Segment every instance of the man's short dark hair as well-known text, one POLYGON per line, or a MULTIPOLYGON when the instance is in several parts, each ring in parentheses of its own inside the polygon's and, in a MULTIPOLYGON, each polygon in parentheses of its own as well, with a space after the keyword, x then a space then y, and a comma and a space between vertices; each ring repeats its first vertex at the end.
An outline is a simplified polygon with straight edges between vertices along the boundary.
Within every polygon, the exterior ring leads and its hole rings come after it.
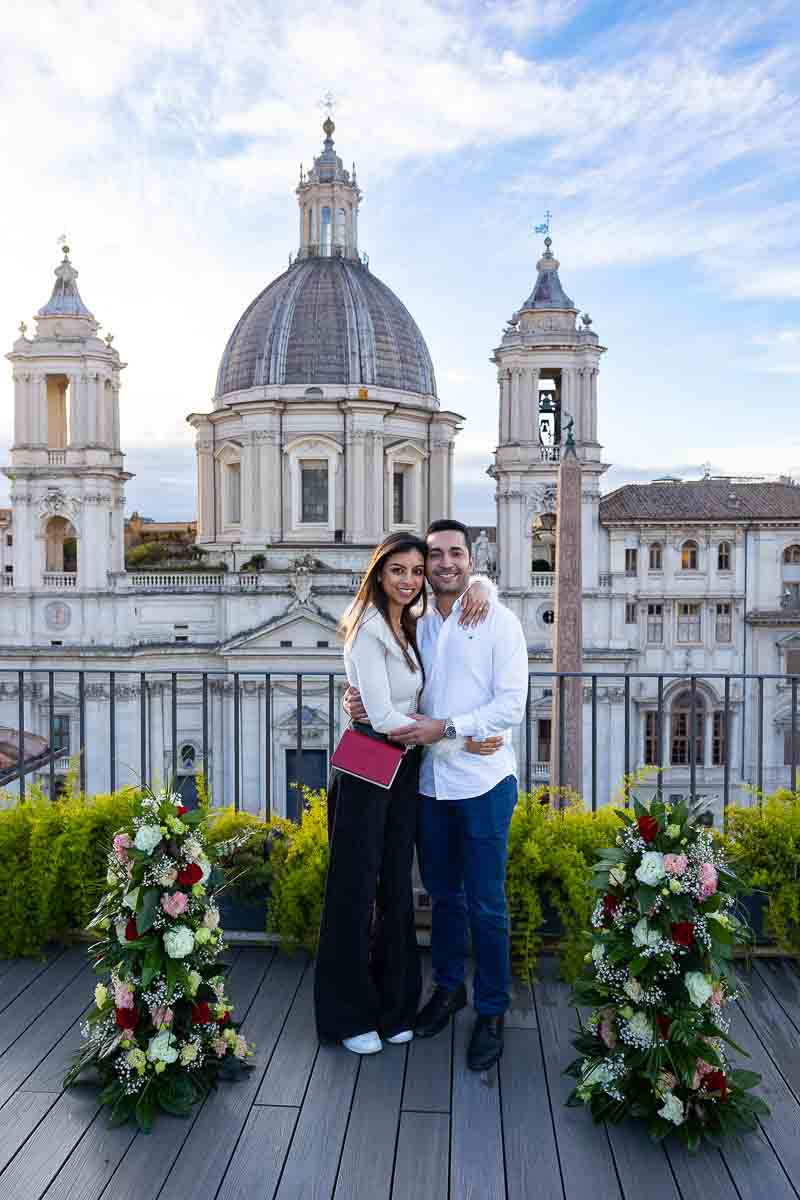
POLYGON ((468 553, 471 558, 472 552, 472 541, 468 527, 459 521, 452 519, 443 518, 434 521, 430 523, 426 531, 425 536, 426 540, 430 534, 446 531, 453 531, 460 532, 464 539, 468 553))

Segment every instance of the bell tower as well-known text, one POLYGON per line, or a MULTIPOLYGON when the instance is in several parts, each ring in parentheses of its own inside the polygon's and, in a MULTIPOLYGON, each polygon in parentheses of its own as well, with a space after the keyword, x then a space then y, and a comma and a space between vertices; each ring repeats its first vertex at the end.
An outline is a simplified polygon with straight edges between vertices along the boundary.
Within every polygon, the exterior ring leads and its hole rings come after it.
POLYGON ((521 598, 534 592, 545 599, 555 571, 556 501, 558 470, 563 446, 571 435, 582 468, 583 486, 582 515, 584 555, 584 577, 587 587, 596 568, 585 559, 594 555, 593 525, 597 522, 600 477, 606 469, 597 438, 597 381, 600 358, 604 351, 586 313, 577 325, 579 311, 562 286, 559 276, 559 262, 551 251, 552 239, 547 235, 537 266, 537 278, 532 292, 508 322, 491 360, 497 367, 499 398, 498 444, 489 474, 496 479, 498 584, 501 591, 522 617, 525 607, 521 598))
POLYGON ((98 337, 99 325, 81 298, 76 282, 78 274, 69 258, 69 249, 65 244, 51 297, 36 315, 36 333, 29 339, 24 322, 8 358, 13 365, 14 399, 14 435, 10 465, 3 469, 10 480, 14 531, 14 591, 96 591, 110 588, 109 574, 124 571, 124 483, 133 476, 124 470, 120 441, 119 397, 121 362, 110 334, 103 341, 98 337))

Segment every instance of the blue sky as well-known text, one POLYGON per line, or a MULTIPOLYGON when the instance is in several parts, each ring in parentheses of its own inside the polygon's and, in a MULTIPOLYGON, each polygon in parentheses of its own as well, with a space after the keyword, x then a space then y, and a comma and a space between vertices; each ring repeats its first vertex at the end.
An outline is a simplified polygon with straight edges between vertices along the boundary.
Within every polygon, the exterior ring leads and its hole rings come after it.
MULTIPOLYGON (((123 376, 123 434, 132 480, 128 506, 157 517, 188 517, 194 513, 194 457, 184 415, 209 407, 218 360, 233 324, 252 297, 283 269, 296 239, 295 186, 299 166, 320 150, 321 94, 336 93, 336 147, 346 162, 356 159, 365 194, 359 237, 374 270, 408 305, 430 345, 443 404, 467 417, 457 456, 457 510, 472 522, 493 522, 493 489, 486 475, 496 431, 495 370, 488 360, 505 321, 529 292, 541 243, 531 230, 549 207, 563 284, 608 347, 600 376, 600 436, 610 463, 609 484, 670 472, 695 476, 706 461, 719 473, 800 473, 800 212, 799 25, 795 0, 673 3, 625 0, 457 0, 288 5, 240 0, 11 2, 0 27, 0 142, 4 239, 0 323, 9 350, 17 329, 49 296, 59 234, 68 233, 83 296, 129 364, 123 376)), ((7 373, 0 408, 0 450, 5 458, 12 422, 12 388, 7 373)))

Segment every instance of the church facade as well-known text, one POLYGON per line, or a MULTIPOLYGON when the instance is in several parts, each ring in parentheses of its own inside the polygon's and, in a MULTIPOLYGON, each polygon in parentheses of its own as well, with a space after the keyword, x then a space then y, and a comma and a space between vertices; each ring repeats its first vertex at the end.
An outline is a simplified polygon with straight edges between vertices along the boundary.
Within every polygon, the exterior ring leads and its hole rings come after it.
MULTIPOLYGON (((361 189, 336 152, 329 118, 322 150, 297 185, 299 247, 291 265, 249 304, 224 347, 211 410, 192 413, 198 476, 197 546, 204 564, 193 572, 125 571, 125 469, 120 414, 123 361, 81 298, 66 247, 51 298, 13 345, 14 441, 7 467, 12 503, 0 522, 0 724, 60 739, 59 778, 84 742, 83 771, 90 791, 133 780, 144 770, 154 779, 204 770, 215 798, 229 802, 236 791, 250 810, 296 811, 297 733, 302 730, 304 782, 324 783, 330 743, 338 735, 342 681, 336 626, 375 544, 388 530, 423 530, 429 521, 453 513, 453 455, 462 417, 441 405, 428 346, 405 306, 371 270, 357 243, 361 189), (109 765, 110 712, 118 770, 112 780, 109 765)), ((511 318, 493 355, 498 377, 498 442, 491 467, 497 498, 497 547, 479 546, 482 563, 495 562, 499 592, 525 625, 534 676, 528 732, 536 782, 547 781, 553 682, 546 677, 552 644, 557 485, 560 450, 569 429, 581 463, 585 669, 604 676, 587 697, 587 746, 591 710, 597 712, 599 794, 606 800, 624 772, 624 676, 642 671, 671 677, 629 680, 631 763, 661 763, 667 790, 687 791, 687 680, 698 677, 694 710, 698 791, 718 795, 726 743, 735 790, 753 779, 759 743, 750 687, 721 673, 793 671, 800 654, 800 489, 790 482, 666 481, 601 494, 605 465, 598 439, 598 378, 604 346, 564 291, 548 237, 532 292, 511 318)), ((791 750, 791 684, 766 683, 762 772, 769 787, 786 782, 791 750)))

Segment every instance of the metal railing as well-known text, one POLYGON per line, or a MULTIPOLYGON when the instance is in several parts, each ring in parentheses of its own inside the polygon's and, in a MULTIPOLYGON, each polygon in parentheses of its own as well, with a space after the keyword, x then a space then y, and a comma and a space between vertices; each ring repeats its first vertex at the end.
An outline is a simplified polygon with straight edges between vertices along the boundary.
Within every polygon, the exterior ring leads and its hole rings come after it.
MULTIPOLYGON (((94 668, 85 670, 51 669, 0 670, 0 722, 24 744, 24 732, 42 735, 53 748, 44 767, 25 762, 0 774, 0 786, 11 786, 24 798, 31 776, 56 796, 59 779, 72 768, 83 791, 100 792, 138 781, 158 786, 170 778, 191 779, 202 769, 215 803, 269 813, 297 811, 297 786, 324 786, 330 757, 346 722, 340 703, 346 681, 342 671, 140 671, 94 668), (70 732, 66 751, 65 722, 70 732)), ((800 742, 797 675, 584 672, 583 799, 594 810, 611 800, 623 779, 643 767, 652 768, 652 779, 639 785, 668 795, 713 796, 723 810, 734 799, 782 787, 797 791, 800 742)), ((571 675, 536 669, 530 673, 524 721, 514 735, 521 788, 530 791, 549 782, 548 748, 558 757, 559 777, 565 776, 564 687, 571 675), (559 725, 553 725, 553 701, 560 691, 559 725)))

